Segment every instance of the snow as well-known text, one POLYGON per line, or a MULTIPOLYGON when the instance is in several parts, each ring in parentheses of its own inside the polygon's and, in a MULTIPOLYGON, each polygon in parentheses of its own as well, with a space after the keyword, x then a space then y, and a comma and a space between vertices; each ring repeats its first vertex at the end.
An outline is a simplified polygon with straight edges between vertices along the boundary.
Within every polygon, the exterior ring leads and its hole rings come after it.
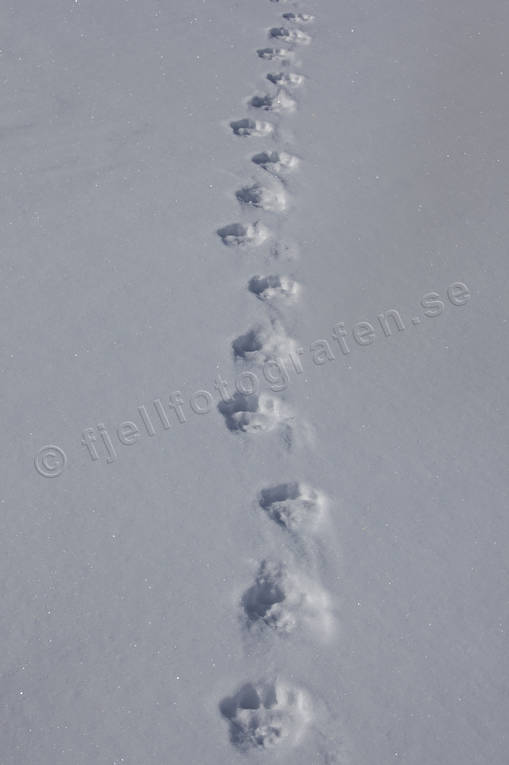
POLYGON ((2 10, 3 154, 1 368, 4 388, 2 456, 2 765, 225 764, 274 762, 321 765, 436 762, 503 765, 507 758, 507 437, 507 103, 504 71, 509 10, 497 0, 442 3, 228 0, 189 0, 184 4, 126 0, 23 0, 2 10), (66 463, 55 450, 33 461, 46 444, 64 450, 66 463))

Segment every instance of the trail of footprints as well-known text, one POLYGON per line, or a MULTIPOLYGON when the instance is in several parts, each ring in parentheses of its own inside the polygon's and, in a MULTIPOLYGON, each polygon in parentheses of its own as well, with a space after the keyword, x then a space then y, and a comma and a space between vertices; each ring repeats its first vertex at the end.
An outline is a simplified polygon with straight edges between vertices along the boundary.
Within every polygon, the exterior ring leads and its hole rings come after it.
MULTIPOLYGON (((286 176, 299 167, 299 157, 278 146, 280 119, 297 111, 296 90, 306 81, 303 75, 288 68, 295 62, 297 48, 311 44, 311 36, 300 28, 311 24, 314 16, 294 11, 282 13, 283 24, 268 29, 269 45, 255 51, 260 59, 281 65, 282 71, 269 71, 265 77, 274 91, 254 94, 245 102, 250 115, 230 122, 231 134, 240 139, 266 139, 277 144, 253 153, 250 161, 265 175, 259 181, 242 186, 234 194, 246 219, 252 209, 263 215, 280 216, 289 208, 291 202, 286 187, 286 176), (271 119, 258 118, 263 114, 271 119)), ((288 638, 295 632, 306 632, 314 639, 325 639, 332 632, 334 621, 329 597, 318 581, 302 570, 298 556, 290 556, 290 561, 266 559, 260 561, 251 584, 242 595, 239 605, 241 624, 250 636, 272 635, 273 639, 288 638)), ((230 742, 240 750, 267 750, 281 745, 292 746, 301 741, 313 719, 313 699, 304 689, 277 677, 243 684, 219 705, 221 715, 228 722, 230 742)), ((301 482, 289 482, 262 488, 257 501, 261 523, 264 518, 286 537, 290 551, 292 540, 304 544, 322 527, 327 507, 326 497, 318 490, 301 482)), ((238 392, 229 400, 221 401, 218 408, 230 432, 252 434, 279 430, 290 444, 293 414, 280 397, 266 393, 248 395, 238 392)), ((253 326, 232 341, 232 354, 237 363, 261 364, 296 351, 296 342, 287 333, 282 321, 270 319, 253 326)), ((261 218, 254 220, 232 222, 219 228, 216 233, 226 247, 253 251, 273 239, 272 257, 290 259, 293 247, 281 240, 261 218)), ((298 301, 301 287, 292 275, 280 273, 252 275, 247 286, 248 292, 267 305, 278 300, 283 307, 298 301)), ((275 4, 287 0, 270 0, 275 4)))

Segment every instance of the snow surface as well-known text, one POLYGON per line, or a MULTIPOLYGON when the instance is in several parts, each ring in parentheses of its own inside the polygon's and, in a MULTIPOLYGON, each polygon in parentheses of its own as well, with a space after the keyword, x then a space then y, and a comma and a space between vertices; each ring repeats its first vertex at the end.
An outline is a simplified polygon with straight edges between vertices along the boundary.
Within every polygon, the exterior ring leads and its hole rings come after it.
POLYGON ((0 762, 4 765, 217 765, 278 762, 296 765, 507 764, 509 519, 507 478, 508 160, 507 41, 509 6, 501 0, 432 2, 393 0, 188 0, 184 3, 149 0, 19 0, 2 8, 2 193, 1 368, 3 379, 1 525, 2 622, 0 762), (33 461, 45 444, 59 446, 68 460, 58 477, 58 453, 33 461))

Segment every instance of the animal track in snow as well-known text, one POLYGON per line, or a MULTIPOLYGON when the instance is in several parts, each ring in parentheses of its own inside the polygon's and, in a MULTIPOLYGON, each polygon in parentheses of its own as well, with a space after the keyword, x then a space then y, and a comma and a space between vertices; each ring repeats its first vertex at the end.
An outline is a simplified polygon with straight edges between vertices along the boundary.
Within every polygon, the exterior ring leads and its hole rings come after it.
POLYGON ((217 233, 226 246, 238 246, 242 247, 251 246, 258 246, 262 244, 270 237, 270 231, 259 221, 250 224, 236 223, 232 223, 217 230, 217 233))
POLYGON ((273 275, 262 276, 256 275, 251 278, 248 284, 248 289, 261 300, 266 301, 270 301, 274 299, 282 298, 290 301, 296 299, 299 292, 300 286, 291 276, 273 275))
POLYGON ((264 186, 258 183, 256 183, 250 186, 246 186, 240 189, 236 192, 236 196, 239 202, 244 205, 260 208, 266 211, 277 213, 282 212, 287 208, 287 197, 284 189, 276 186, 270 187, 264 186))
POLYGON ((285 48, 278 48, 266 47, 268 48, 258 49, 256 54, 261 58, 267 60, 277 61, 283 63, 288 63, 293 59, 295 54, 291 51, 285 48))
POLYGON ((253 156, 251 161, 274 175, 277 175, 283 171, 295 169, 299 164, 299 160, 297 157, 285 152, 274 151, 270 152, 262 152, 253 156))
POLYGON ((240 120, 230 122, 230 125, 235 135, 244 137, 248 136, 257 137, 265 137, 273 133, 274 127, 271 123, 263 121, 255 120, 248 118, 244 118, 240 120))
POLYGON ((301 85, 304 81, 304 77, 296 73, 286 73, 280 72, 278 73, 268 73, 266 77, 269 81, 276 85, 280 86, 289 87, 297 87, 301 85))
POLYGON ((311 703, 307 694, 301 689, 278 679, 272 682, 245 683, 234 696, 223 699, 220 705, 220 712, 229 722, 230 742, 243 752, 252 749, 267 750, 285 743, 291 747, 301 740, 312 717, 311 703))
POLYGON ((321 492, 303 483, 291 482, 273 486, 262 490, 259 499, 259 504, 271 519, 281 527, 293 533, 314 529, 324 517, 326 509, 326 498, 321 492))
POLYGON ((287 12, 282 14, 283 18, 288 21, 295 23, 310 23, 314 20, 314 16, 310 14, 302 13, 287 12))
POLYGON ((277 113, 294 111, 296 107, 296 101, 281 89, 274 95, 267 94, 254 96, 250 99, 249 104, 252 108, 262 109, 266 111, 272 111, 277 113))
POLYGON ((259 325, 255 326, 246 333, 240 336, 233 341, 232 346, 234 357, 257 363, 263 363, 271 359, 277 359, 282 356, 286 356, 296 349, 296 342, 288 336, 277 322, 269 326, 259 325))
POLYGON ((259 568, 254 584, 247 590, 242 598, 242 605, 247 624, 250 629, 268 627, 280 634, 286 635, 301 626, 310 629, 323 639, 327 639, 332 627, 332 619, 328 594, 317 584, 294 572, 289 570, 286 564, 263 560, 259 568))
POLYGON ((302 45, 308 45, 311 41, 311 37, 306 33, 299 29, 289 29, 285 27, 274 27, 269 30, 269 38, 284 41, 284 42, 302 45))
POLYGON ((221 401, 218 405, 218 409, 225 419, 225 424, 231 432, 244 432, 251 433, 273 431, 278 425, 283 425, 290 419, 280 399, 264 393, 257 395, 248 395, 237 393, 227 401, 221 401))

